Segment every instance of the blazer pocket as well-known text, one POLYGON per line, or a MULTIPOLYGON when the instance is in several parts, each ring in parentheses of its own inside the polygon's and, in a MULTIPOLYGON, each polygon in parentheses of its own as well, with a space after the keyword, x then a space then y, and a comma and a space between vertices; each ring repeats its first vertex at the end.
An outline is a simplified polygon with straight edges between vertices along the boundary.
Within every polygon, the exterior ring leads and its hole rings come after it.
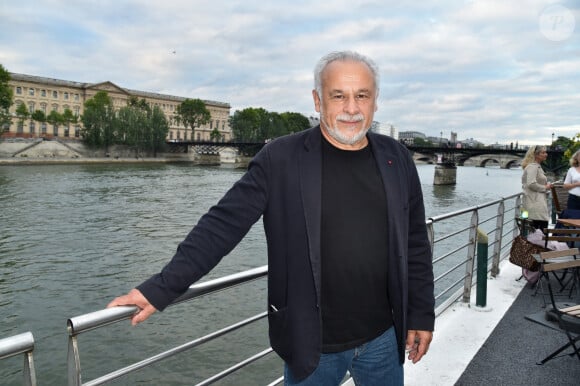
POLYGON ((288 362, 291 358, 291 341, 289 332, 287 326, 287 307, 277 309, 275 305, 270 305, 268 312, 269 332, 270 342, 272 347, 284 361, 288 362))

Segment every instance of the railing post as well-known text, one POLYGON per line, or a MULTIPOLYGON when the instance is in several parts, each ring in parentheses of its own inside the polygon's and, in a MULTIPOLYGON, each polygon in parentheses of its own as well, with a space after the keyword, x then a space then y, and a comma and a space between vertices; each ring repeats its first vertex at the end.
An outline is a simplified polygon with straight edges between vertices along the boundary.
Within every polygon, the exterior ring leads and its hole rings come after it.
POLYGON ((499 273, 499 265, 501 252, 503 233, 503 227, 505 215, 505 200, 502 200, 498 206, 497 218, 496 223, 496 230, 494 243, 494 247, 492 259, 492 264, 491 273, 492 277, 496 277, 499 273))
POLYGON ((466 273, 464 282, 463 295, 463 303, 470 303, 472 285, 473 279, 474 265, 476 249, 476 234, 479 222, 478 221, 478 210, 476 209, 473 213, 471 219, 469 235, 469 242, 467 259, 466 264, 466 273))
POLYGON ((478 228, 477 233, 477 274, 476 297, 476 306, 482 307, 486 307, 487 281, 487 271, 488 249, 488 235, 482 230, 478 228))
MULTIPOLYGON (((522 204, 522 195, 518 195, 516 199, 515 206, 515 219, 520 218, 521 218, 521 213, 520 208, 522 204)), ((512 235, 512 239, 514 239, 520 232, 517 221, 514 220, 514 225, 512 235)))
POLYGON ((36 375, 33 358, 34 342, 34 338, 31 332, 27 332, 6 338, 0 339, 0 359, 3 359, 15 356, 20 354, 24 354, 23 377, 23 385, 28 386, 36 386, 37 384, 36 375))

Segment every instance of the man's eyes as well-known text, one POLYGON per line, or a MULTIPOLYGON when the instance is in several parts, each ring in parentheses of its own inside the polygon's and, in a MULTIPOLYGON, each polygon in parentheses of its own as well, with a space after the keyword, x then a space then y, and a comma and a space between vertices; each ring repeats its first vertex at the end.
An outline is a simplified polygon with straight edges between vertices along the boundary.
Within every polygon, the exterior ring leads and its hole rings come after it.
MULTIPOLYGON (((364 99, 368 99, 371 97, 367 94, 362 93, 360 94, 355 95, 355 99, 360 100, 364 99)), ((333 94, 332 99, 339 100, 343 100, 347 98, 345 97, 347 96, 338 94, 339 95, 334 95, 333 94)))

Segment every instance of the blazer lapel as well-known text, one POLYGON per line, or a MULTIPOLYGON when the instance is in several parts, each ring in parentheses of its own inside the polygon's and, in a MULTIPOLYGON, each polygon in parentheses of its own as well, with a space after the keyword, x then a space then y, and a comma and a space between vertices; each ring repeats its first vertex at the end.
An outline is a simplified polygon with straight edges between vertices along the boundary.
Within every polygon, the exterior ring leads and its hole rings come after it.
POLYGON ((309 246, 309 252, 311 264, 317 296, 317 304, 319 304, 320 297, 321 267, 321 248, 320 244, 321 230, 321 179, 322 167, 321 144, 321 136, 320 127, 317 125, 305 139, 304 144, 304 149, 299 155, 300 188, 302 195, 303 207, 309 246))

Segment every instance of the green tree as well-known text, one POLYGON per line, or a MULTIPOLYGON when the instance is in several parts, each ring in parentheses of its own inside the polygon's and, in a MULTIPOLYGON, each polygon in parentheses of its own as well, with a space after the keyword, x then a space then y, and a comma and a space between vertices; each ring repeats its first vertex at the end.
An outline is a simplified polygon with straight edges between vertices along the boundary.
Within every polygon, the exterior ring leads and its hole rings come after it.
MULTIPOLYGON (((46 122, 47 120, 46 114, 41 110, 36 110, 31 114, 30 118, 35 121, 40 123, 40 127, 42 127, 42 124, 46 122)), ((41 128, 39 128, 39 134, 43 134, 41 132, 41 128)))
POLYGON ((413 142, 415 146, 424 147, 428 147, 433 146, 433 144, 432 142, 422 138, 418 137, 416 139, 415 137, 413 142))
POLYGON ((269 114, 264 108, 251 108, 251 107, 240 111, 236 110, 234 114, 230 119, 230 125, 234 139, 238 142, 261 142, 266 138, 262 138, 261 129, 260 129, 263 118, 269 114))
POLYGON ((135 98, 131 98, 126 107, 121 108, 118 112, 118 117, 115 124, 118 138, 120 142, 130 147, 134 148, 136 157, 145 152, 151 152, 154 156, 165 147, 165 141, 169 128, 168 122, 162 110, 156 105, 152 110, 143 98, 140 101, 135 98))
POLYGON ((147 112, 136 105, 127 104, 129 106, 122 107, 117 113, 117 118, 115 124, 116 137, 119 142, 135 149, 136 156, 138 157, 140 151, 144 150, 146 138, 145 140, 145 132, 148 118, 147 116, 147 112))
POLYGON ((104 147, 107 152, 111 144, 115 143, 115 131, 116 127, 114 110, 112 101, 107 92, 103 91, 98 91, 94 97, 87 100, 84 105, 84 113, 82 116, 82 121, 84 128, 82 134, 85 144, 90 147, 104 147))
POLYGON ((9 110, 13 103, 13 91, 9 85, 10 75, 8 71, 0 64, 0 134, 3 127, 11 125, 11 118, 9 110))
POLYGON ((23 129, 25 120, 29 118, 30 114, 28 110, 28 109, 24 103, 19 103, 15 111, 15 113, 18 119, 18 126, 20 131, 24 130, 23 129))
MULTIPOLYGON (((204 102, 199 99, 187 99, 177 106, 177 112, 176 117, 177 121, 191 128, 191 139, 195 140, 195 128, 207 123, 211 120, 211 115, 204 102)), ((187 133, 184 138, 187 139, 187 133)))
POLYGON ((70 125, 71 123, 75 123, 79 120, 78 119, 74 114, 70 108, 66 108, 63 113, 62 116, 62 121, 66 128, 67 132, 70 132, 70 125))
POLYGON ((310 127, 310 122, 307 117, 299 113, 293 112, 285 112, 280 115, 285 125, 287 133, 292 133, 302 131, 310 127))
POLYGON ((45 113, 41 110, 35 110, 31 115, 31 119, 33 120, 41 123, 46 121, 47 118, 45 113))
POLYGON ((219 142, 221 140, 222 136, 217 128, 215 128, 211 131, 210 135, 210 139, 215 142, 219 142))
POLYGON ((48 115, 45 120, 54 127, 56 127, 56 128, 60 125, 64 123, 63 115, 59 113, 56 110, 52 110, 48 115))
POLYGON ((159 151, 163 150, 165 143, 169 130, 169 124, 167 119, 165 115, 159 106, 155 106, 152 111, 149 119, 151 128, 150 132, 149 143, 149 149, 153 151, 153 155, 156 156, 159 151))
POLYGON ((241 111, 236 111, 230 119, 230 125, 234 140, 241 142, 263 142, 287 134, 304 130, 310 126, 308 119, 299 113, 287 112, 280 114, 273 112, 269 112, 262 108, 247 108, 241 111))

